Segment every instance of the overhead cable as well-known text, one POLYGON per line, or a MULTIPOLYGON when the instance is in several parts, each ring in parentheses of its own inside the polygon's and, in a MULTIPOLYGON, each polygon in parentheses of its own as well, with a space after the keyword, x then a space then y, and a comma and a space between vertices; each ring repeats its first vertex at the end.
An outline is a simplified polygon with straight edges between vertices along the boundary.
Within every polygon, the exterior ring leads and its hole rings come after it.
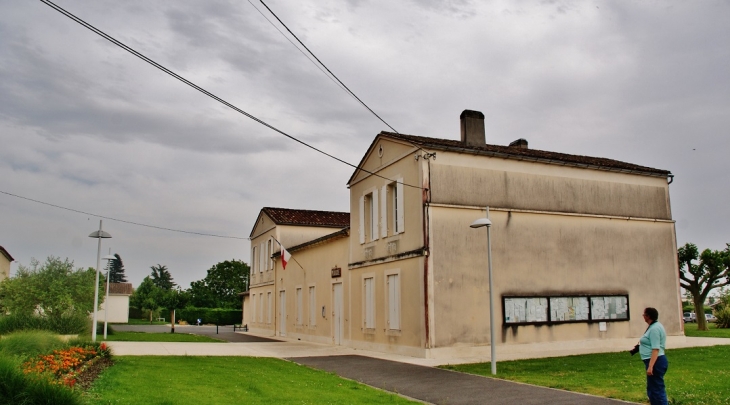
POLYGON ((68 211, 82 214, 110 220, 144 227, 174 232, 219 238, 245 240, 251 239, 247 237, 228 236, 213 234, 182 230, 158 226, 120 219, 101 215, 79 210, 74 209, 34 199, 0 190, 0 193, 3 194, 32 202, 61 209, 68 211))
POLYGON ((71 13, 49 0, 39 0, 42 2, 100 36, 153 66, 167 74, 235 111, 268 128, 298 143, 348 166, 386 180, 399 183, 412 188, 422 189, 422 187, 391 179, 348 162, 313 146, 271 125, 236 106, 188 80, 130 47, 71 13))
POLYGON ((288 27, 271 9, 263 0, 259 0, 264 6, 295 39, 313 56, 316 60, 343 88, 363 106, 395 133, 400 133, 389 124, 375 112, 356 95, 311 51, 288 27))

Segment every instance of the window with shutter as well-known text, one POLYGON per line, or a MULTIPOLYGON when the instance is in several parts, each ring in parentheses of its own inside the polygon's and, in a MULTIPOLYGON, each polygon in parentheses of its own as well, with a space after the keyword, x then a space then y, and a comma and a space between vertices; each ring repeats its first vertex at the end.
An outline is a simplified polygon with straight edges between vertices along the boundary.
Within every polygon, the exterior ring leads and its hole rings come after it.
POLYGON ((388 300, 387 304, 388 306, 388 328, 392 330, 400 330, 400 285, 399 274, 391 274, 387 276, 388 300))
POLYGON ((364 327, 367 329, 375 329, 375 302, 374 279, 371 277, 364 279, 364 308, 365 312, 364 317, 364 327))

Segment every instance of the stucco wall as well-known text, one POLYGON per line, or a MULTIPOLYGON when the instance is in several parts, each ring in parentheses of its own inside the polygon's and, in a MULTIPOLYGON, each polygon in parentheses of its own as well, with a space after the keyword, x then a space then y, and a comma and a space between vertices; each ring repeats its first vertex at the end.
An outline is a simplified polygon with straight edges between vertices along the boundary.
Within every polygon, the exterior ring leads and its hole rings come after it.
POLYGON ((103 302, 100 306, 100 308, 97 312, 97 319, 101 322, 105 322, 105 312, 108 307, 109 309, 107 322, 112 323, 128 323, 129 317, 129 296, 125 295, 110 295, 108 298, 108 302, 103 302))
POLYGON ((0 254, 0 281, 10 277, 10 261, 8 261, 6 257, 2 254, 0 254))
POLYGON ((343 311, 345 316, 342 340, 348 339, 347 332, 350 320, 346 315, 349 309, 346 298, 349 281, 347 270, 348 246, 349 242, 348 237, 344 237, 292 252, 292 259, 288 264, 286 270, 282 269, 281 260, 277 260, 276 267, 277 280, 276 291, 276 321, 277 335, 281 334, 279 321, 281 300, 280 292, 285 291, 286 297, 286 336, 306 340, 333 344, 333 283, 343 283, 343 311), (310 321, 310 286, 315 288, 315 300, 314 309, 315 314, 314 325, 310 321), (297 325, 297 317, 298 305, 296 294, 297 288, 301 288, 302 300, 301 323, 297 325), (330 270, 338 266, 341 270, 341 277, 333 278, 330 270))
POLYGON ((436 163, 431 166, 431 202, 436 203, 473 206, 477 205, 532 210, 663 219, 671 219, 666 178, 649 178, 653 183, 631 181, 634 176, 622 175, 594 170, 571 168, 560 168, 565 173, 559 173, 557 167, 554 171, 549 165, 528 162, 519 162, 525 165, 543 166, 546 170, 539 173, 531 173, 468 167, 436 163))
MULTIPOLYGON (((644 306, 656 307, 669 335, 681 335, 680 305, 677 286, 676 255, 673 223, 543 214, 491 211, 495 309, 499 344, 547 342, 569 340, 639 337, 646 328, 641 315, 644 306), (606 332, 599 332, 597 324, 582 323, 547 326, 504 326, 502 320, 502 295, 568 295, 573 294, 629 294, 630 321, 610 322, 606 332)), ((486 230, 468 228, 474 220, 485 215, 483 210, 459 208, 431 207, 432 235, 432 258, 434 265, 434 342, 436 347, 489 343, 489 322, 486 230)))
MULTIPOLYGON (((421 173, 425 164, 423 159, 416 161, 412 153, 403 153, 413 149, 398 143, 385 140, 376 144, 376 150, 382 145, 384 158, 379 158, 377 154, 371 155, 366 161, 367 170, 375 171, 382 177, 359 175, 360 180, 350 186, 351 237, 350 242, 350 263, 356 263, 422 248, 424 244, 423 235, 423 213, 422 209, 423 193, 422 188, 403 186, 404 222, 404 232, 393 235, 389 230, 388 237, 378 235, 378 239, 374 241, 367 240, 360 244, 359 233, 362 226, 360 222, 360 197, 377 189, 380 195, 383 186, 398 178, 402 178, 403 183, 414 186, 420 186, 422 182, 421 173), (388 243, 392 243, 396 246, 394 250, 388 251, 388 243), (371 249, 372 253, 370 257, 366 254, 366 249, 371 249)), ((382 225, 379 218, 379 230, 382 225)))
POLYGON ((359 348, 416 355, 421 355, 422 350, 425 346, 425 314, 423 268, 424 257, 414 257, 350 270, 351 287, 348 292, 351 305, 351 346, 359 348), (400 274, 401 309, 400 314, 401 326, 399 330, 390 330, 387 323, 388 300, 387 291, 387 274, 400 274), (375 328, 369 330, 365 328, 364 314, 365 316, 364 280, 368 276, 374 278, 375 296, 375 328))

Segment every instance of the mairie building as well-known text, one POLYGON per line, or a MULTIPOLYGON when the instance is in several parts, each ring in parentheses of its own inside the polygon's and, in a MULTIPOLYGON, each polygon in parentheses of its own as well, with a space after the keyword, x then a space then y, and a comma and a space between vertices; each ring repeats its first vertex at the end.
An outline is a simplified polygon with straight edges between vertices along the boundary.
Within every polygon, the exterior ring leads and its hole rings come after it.
POLYGON ((467 110, 460 117, 461 139, 442 139, 383 132, 377 135, 349 180, 350 213, 263 207, 251 232, 251 288, 244 296, 244 321, 252 333, 428 358, 470 357, 488 354, 493 343, 501 353, 568 348, 620 348, 632 347, 647 327, 640 314, 647 305, 658 309, 670 343, 684 340, 678 273, 675 227, 671 212, 669 189, 673 176, 669 171, 609 159, 530 149, 526 140, 518 139, 506 146, 486 144, 483 113, 467 110), (489 317, 488 253, 492 259, 494 320, 489 317), (486 228, 469 227, 477 219, 487 217, 491 222, 488 245, 486 228), (291 256, 284 269, 280 250, 283 245, 291 256), (490 321, 496 326, 495 342, 490 342, 490 321))

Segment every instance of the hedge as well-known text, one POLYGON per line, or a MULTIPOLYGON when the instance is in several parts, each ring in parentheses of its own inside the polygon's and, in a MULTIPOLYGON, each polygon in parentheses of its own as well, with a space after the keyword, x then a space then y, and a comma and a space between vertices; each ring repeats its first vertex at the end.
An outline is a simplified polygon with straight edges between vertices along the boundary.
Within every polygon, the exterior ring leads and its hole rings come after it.
POLYGON ((188 307, 176 311, 176 318, 179 320, 183 320, 192 325, 197 324, 197 319, 201 319, 201 322, 205 324, 227 325, 240 324, 242 321, 242 309, 203 308, 188 307))

